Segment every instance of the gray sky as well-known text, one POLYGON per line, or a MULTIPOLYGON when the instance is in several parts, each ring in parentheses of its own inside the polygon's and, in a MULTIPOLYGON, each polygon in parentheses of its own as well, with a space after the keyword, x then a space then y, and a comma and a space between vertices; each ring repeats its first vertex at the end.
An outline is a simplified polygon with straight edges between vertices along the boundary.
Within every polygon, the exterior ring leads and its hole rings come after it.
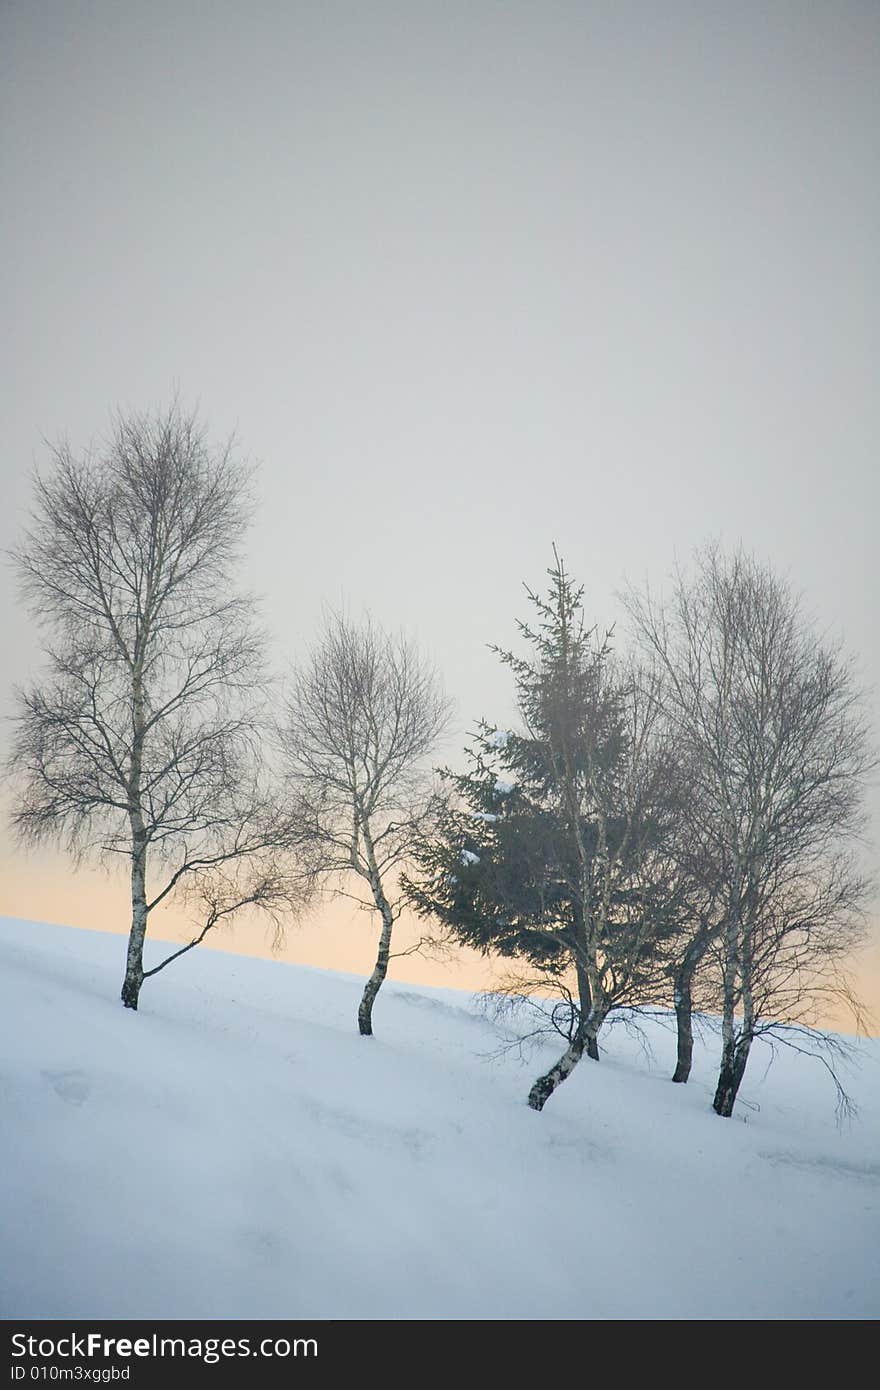
MULTIPOLYGON (((341 600, 417 632, 442 669, 465 726, 481 715, 506 718, 510 681, 485 644, 512 641, 523 579, 540 585, 554 539, 587 590, 588 613, 604 625, 618 616, 613 595, 625 576, 660 584, 674 559, 711 536, 744 544, 789 574, 819 617, 861 655, 866 681, 880 685, 876 576, 880 199, 880 7, 875 3, 430 3, 101 2, 0 0, 0 132, 2 163, 2 546, 14 539, 43 435, 84 443, 104 430, 111 407, 166 403, 175 383, 219 433, 237 427, 245 451, 261 464, 262 507, 247 577, 263 593, 282 664, 311 634, 323 600, 341 600)), ((0 612, 10 676, 23 676, 37 650, 4 575, 0 612)))

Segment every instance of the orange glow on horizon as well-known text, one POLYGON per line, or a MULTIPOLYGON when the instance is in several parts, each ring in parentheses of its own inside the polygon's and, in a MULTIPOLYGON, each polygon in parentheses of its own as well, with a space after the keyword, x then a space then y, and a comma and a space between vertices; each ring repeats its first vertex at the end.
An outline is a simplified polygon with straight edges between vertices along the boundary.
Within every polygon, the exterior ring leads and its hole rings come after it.
MULTIPOLYGON (((63 855, 42 851, 27 855, 0 854, 0 917, 16 918, 126 935, 130 927, 125 872, 112 872, 85 866, 74 868, 63 855)), ((274 948, 274 925, 258 913, 242 914, 241 918, 210 933, 200 947, 363 975, 373 968, 378 940, 377 915, 360 909, 348 899, 328 899, 285 928, 282 945, 274 948)), ((488 989, 496 975, 492 962, 462 947, 447 959, 434 959, 420 955, 392 956, 388 978, 412 983, 475 991, 488 989)), ((191 936, 193 924, 183 907, 158 907, 150 916, 149 939, 184 942, 191 936)), ((411 915, 402 917, 397 925, 392 950, 402 952, 419 940, 419 922, 411 915)))
MULTIPOLYGON (((0 917, 18 918, 126 935, 129 928, 125 874, 88 867, 75 868, 62 853, 14 854, 0 851, 0 917)), ((286 929, 281 947, 273 949, 274 926, 254 913, 209 935, 201 947, 367 976, 374 964, 378 935, 376 914, 360 910, 348 899, 326 900, 286 929)), ((505 963, 482 957, 475 951, 460 947, 443 960, 415 954, 391 958, 389 980, 476 992, 489 989, 505 972, 505 963)), ((858 993, 869 1013, 871 1034, 880 1035, 880 941, 875 940, 861 956, 854 974, 858 993)), ((150 938, 179 942, 187 941, 193 927, 184 909, 162 907, 150 916, 150 938)), ((414 917, 403 916, 397 926, 394 950, 404 951, 419 939, 419 923, 414 917)), ((855 1029, 851 1014, 831 1011, 825 1025, 851 1034, 855 1029)), ((123 953, 120 949, 120 980, 123 967, 123 953)))

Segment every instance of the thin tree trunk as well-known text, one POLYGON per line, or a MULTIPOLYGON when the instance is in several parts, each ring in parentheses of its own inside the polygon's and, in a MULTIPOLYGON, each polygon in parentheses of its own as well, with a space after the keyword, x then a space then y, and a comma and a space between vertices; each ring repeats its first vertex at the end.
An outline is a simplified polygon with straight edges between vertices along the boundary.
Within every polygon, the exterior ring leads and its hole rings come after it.
POLYGON ((389 961, 393 919, 390 909, 383 911, 383 923, 376 963, 372 973, 367 982, 360 1003, 358 1013, 358 1025, 361 1036, 372 1036, 372 1011, 374 1002, 380 988, 386 977, 389 961))
POLYGON ((678 1083, 687 1083, 691 1071, 693 1051, 693 1030, 692 1025, 693 1003, 692 997, 694 976, 707 951, 712 934, 710 929, 703 924, 688 945, 674 978, 674 1004, 677 1027, 677 1061, 672 1081, 678 1083))
POLYGON ((141 795, 141 782, 144 747, 145 702, 143 684, 142 656, 137 654, 132 669, 132 752, 128 783, 129 821, 132 835, 131 870, 132 923, 128 940, 126 970, 120 997, 125 1007, 136 1011, 144 978, 143 961, 143 950, 147 927, 146 872, 148 837, 144 822, 141 795))
POLYGON ((677 1028, 677 1058, 675 1070, 672 1079, 674 1083, 687 1083, 691 1071, 693 1048, 691 978, 682 981, 680 978, 676 985, 674 1000, 677 1028))
POLYGON ((718 1099, 722 1092, 728 1085, 733 1073, 733 1063, 736 1047, 735 1018, 735 1002, 732 975, 728 956, 725 960, 723 975, 722 1049, 722 1059, 715 1099, 712 1104, 717 1113, 722 1113, 718 1107, 718 1099))
POLYGON ((146 880, 146 845, 138 835, 132 853, 131 883, 132 901, 132 923, 128 941, 126 969, 120 997, 125 1007, 137 1011, 140 991, 144 978, 143 951, 147 925, 146 880))
POLYGON ((752 984, 752 941, 751 918, 742 932, 738 961, 740 973, 743 1016, 743 1027, 737 1036, 734 1031, 732 1016, 730 1022, 731 1026, 725 1033, 719 1077, 712 1108, 719 1116, 731 1118, 738 1091, 745 1072, 755 1027, 755 1011, 752 984))
POLYGON ((586 1024, 592 1013, 592 994, 588 972, 580 960, 576 959, 576 972, 578 987, 580 1016, 578 1029, 584 1032, 587 1056, 592 1060, 599 1061, 599 1054, 596 1035, 587 1035, 586 1024))
POLYGON ((368 870, 368 876, 375 905, 381 915, 382 926, 376 963, 372 973, 366 984, 358 1010, 358 1025, 361 1036, 373 1036, 372 1013, 374 1001, 387 974, 394 917, 394 912, 385 894, 381 875, 376 858, 374 846, 368 823, 362 823, 361 827, 368 870))
POLYGON ((579 1021, 576 1033, 565 1052, 549 1071, 537 1079, 529 1092, 528 1105, 539 1112, 556 1089, 571 1073, 585 1052, 593 1060, 599 1060, 597 1036, 607 1012, 596 1005, 597 995, 591 985, 587 940, 587 928, 585 915, 581 913, 578 920, 580 943, 576 939, 575 962, 579 996, 579 1021))
POLYGON ((692 987, 698 956, 688 950, 675 978, 674 991, 674 1004, 677 1028, 677 1061, 672 1080, 677 1083, 687 1083, 691 1071, 693 1051, 692 1002, 692 987))
POLYGON ((592 1009, 585 1025, 578 1030, 565 1052, 555 1065, 534 1083, 529 1093, 528 1104, 534 1110, 541 1111, 545 1103, 558 1087, 571 1073, 585 1052, 589 1053, 591 1043, 596 1049, 596 1038, 604 1018, 592 1009))
POLYGON ((585 1051, 586 1043, 586 1033, 579 1028, 566 1051, 554 1066, 534 1083, 529 1093, 528 1104, 534 1110, 541 1111, 546 1102, 560 1084, 569 1076, 585 1051))
POLYGON ((736 990, 741 971, 740 958, 739 920, 741 905, 741 890, 738 884, 734 910, 729 908, 724 930, 724 955, 722 973, 723 1007, 722 1018, 722 1058, 713 1109, 720 1115, 730 1116, 742 1073, 736 1076, 736 1057, 738 1042, 735 1024, 736 990))
POLYGON ((752 1037, 749 1032, 744 1032, 723 1047, 721 1066, 715 1095, 713 1101, 713 1109, 720 1117, 731 1117, 738 1092, 745 1071, 751 1045, 752 1037))

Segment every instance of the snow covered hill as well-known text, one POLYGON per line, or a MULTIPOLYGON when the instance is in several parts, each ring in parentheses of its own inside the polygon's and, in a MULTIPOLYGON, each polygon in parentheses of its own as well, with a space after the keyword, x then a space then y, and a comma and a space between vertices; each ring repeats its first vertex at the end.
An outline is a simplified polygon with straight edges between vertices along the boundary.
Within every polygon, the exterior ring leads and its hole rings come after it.
POLYGON ((768 1051, 757 1049, 733 1121, 719 1120, 710 1109, 717 1041, 698 1047, 694 1078, 686 1088, 670 1084, 674 1035, 653 1024, 650 1055, 620 1028, 609 1035, 600 1065, 585 1061, 539 1116, 524 1103, 530 1082, 553 1052, 491 1060, 499 1039, 468 995, 391 984, 378 997, 372 1041, 354 1031, 359 979, 214 952, 192 952, 145 988, 137 1016, 118 1004, 124 946, 120 936, 0 920, 1 1083, 3 1130, 0 1314, 8 1317, 861 1318, 880 1315, 880 1042, 861 1044, 861 1065, 847 1081, 862 1111, 856 1123, 837 1128, 833 1087, 818 1063, 785 1054, 767 1071, 768 1051))

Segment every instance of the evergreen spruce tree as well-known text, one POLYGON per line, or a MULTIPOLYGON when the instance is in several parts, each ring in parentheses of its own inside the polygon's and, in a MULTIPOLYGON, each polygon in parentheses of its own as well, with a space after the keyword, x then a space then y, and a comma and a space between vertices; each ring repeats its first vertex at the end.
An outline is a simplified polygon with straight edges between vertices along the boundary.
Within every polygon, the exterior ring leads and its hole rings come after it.
POLYGON ((521 731, 507 733, 481 723, 467 751, 468 767, 463 774, 442 773, 451 796, 436 833, 417 848, 416 869, 405 883, 412 903, 422 915, 436 917, 451 937, 486 952, 527 962, 544 983, 567 987, 573 1015, 564 1054, 532 1087, 528 1103, 538 1111, 585 1053, 598 1059, 598 1033, 611 1010, 641 1002, 665 988, 658 947, 677 932, 674 869, 666 851, 672 825, 672 760, 660 728, 660 709, 649 681, 614 662, 610 638, 584 626, 582 588, 573 584, 555 550, 547 597, 525 590, 536 613, 532 624, 518 623, 528 656, 495 648, 514 676, 521 731))

